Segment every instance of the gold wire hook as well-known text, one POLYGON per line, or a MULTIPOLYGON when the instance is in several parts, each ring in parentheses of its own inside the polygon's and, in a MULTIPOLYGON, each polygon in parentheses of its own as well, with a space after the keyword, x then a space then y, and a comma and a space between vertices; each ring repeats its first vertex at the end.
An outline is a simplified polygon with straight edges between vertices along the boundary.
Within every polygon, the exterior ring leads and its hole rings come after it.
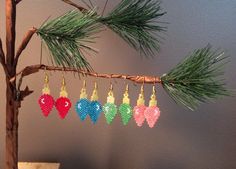
POLYGON ((156 86, 156 76, 154 77, 153 90, 153 94, 156 94, 156 89, 155 84, 156 86))
POLYGON ((64 90, 66 85, 65 76, 65 68, 63 66, 62 79, 62 89, 64 90))
POLYGON ((83 88, 86 88, 86 80, 83 80, 83 88))

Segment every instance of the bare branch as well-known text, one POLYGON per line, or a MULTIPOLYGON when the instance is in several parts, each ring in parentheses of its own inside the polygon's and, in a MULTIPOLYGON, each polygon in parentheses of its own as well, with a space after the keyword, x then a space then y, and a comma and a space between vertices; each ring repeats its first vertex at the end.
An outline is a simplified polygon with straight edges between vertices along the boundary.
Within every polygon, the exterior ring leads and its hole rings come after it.
POLYGON ((2 41, 0 37, 0 60, 1 64, 5 64, 5 56, 2 46, 2 41))
POLYGON ((61 0, 64 2, 76 8, 82 12, 84 12, 88 11, 88 10, 81 6, 80 6, 73 2, 69 0, 61 0))
POLYGON ((2 46, 2 42, 0 37, 0 63, 1 63, 3 68, 6 75, 9 76, 7 69, 6 63, 5 60, 5 56, 2 46))
POLYGON ((16 5, 17 4, 21 2, 23 0, 15 0, 16 5))
POLYGON ((24 37, 23 41, 22 42, 17 51, 14 62, 14 66, 16 66, 18 62, 20 56, 23 51, 27 46, 32 37, 37 30, 37 29, 33 27, 34 28, 32 28, 28 31, 24 37))
POLYGON ((132 81, 136 83, 146 83, 148 84, 161 83, 161 81, 160 77, 148 76, 142 76, 136 75, 138 76, 119 74, 101 74, 93 72, 89 72, 72 68, 64 67, 60 67, 41 65, 31 65, 33 66, 28 66, 16 74, 16 76, 9 80, 12 82, 15 81, 16 77, 20 75, 21 75, 21 77, 27 76, 38 72, 40 70, 55 71, 59 71, 74 72, 89 76, 100 78, 108 78, 124 79, 132 81))

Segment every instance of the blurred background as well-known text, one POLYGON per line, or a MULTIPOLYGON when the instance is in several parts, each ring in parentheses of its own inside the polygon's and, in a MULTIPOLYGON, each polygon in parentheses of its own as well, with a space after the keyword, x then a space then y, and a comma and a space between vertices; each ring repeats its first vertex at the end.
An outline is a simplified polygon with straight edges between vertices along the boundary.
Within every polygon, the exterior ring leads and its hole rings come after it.
MULTIPOLYGON (((108 126, 103 115, 95 126, 88 118, 84 123, 80 121, 74 110, 74 105, 65 120, 61 120, 54 109, 48 118, 43 117, 37 102, 43 86, 44 73, 41 72, 25 78, 22 88, 27 84, 35 93, 25 99, 20 110, 19 119, 19 161, 48 162, 60 162, 62 169, 75 169, 79 168, 96 169, 228 169, 236 169, 236 112, 236 98, 227 97, 214 103, 202 104, 197 111, 193 112, 178 106, 173 102, 159 85, 157 89, 158 104, 161 110, 161 116, 155 128, 149 129, 146 123, 141 128, 137 127, 132 118, 128 126, 123 126, 120 117, 116 117, 112 125, 108 126)), ((188 54, 195 49, 203 47, 209 43, 215 47, 224 49, 230 57, 231 62, 227 65, 225 78, 229 88, 236 88, 236 56, 236 17, 236 0, 200 0, 196 1, 190 0, 163 0, 162 4, 163 10, 169 12, 161 20, 168 23, 168 33, 163 34, 164 40, 159 54, 154 58, 146 59, 142 57, 112 32, 107 30, 100 34, 95 46, 100 52, 96 55, 87 56, 95 71, 102 73, 118 73, 148 75, 162 75, 170 70, 188 54)), ((54 18, 74 8, 57 0, 23 0, 17 7, 17 46, 21 41, 26 31, 33 26, 38 27, 49 17, 54 18)), ((0 102, 0 168, 4 167, 5 105, 5 81, 2 68, 0 68, 0 93, 2 98, 0 102)), ((18 71, 28 65, 38 64, 40 59, 40 39, 35 35, 20 59, 18 71)), ((67 89, 73 104, 79 99, 79 93, 83 82, 71 73, 66 73, 67 89)), ((105 79, 87 78, 88 93, 91 94, 95 79, 99 86, 100 102, 105 103, 110 81, 105 79)), ((61 81, 61 73, 51 72, 50 77, 51 92, 54 98, 58 98, 61 81)), ((125 86, 126 80, 112 80, 117 103, 121 103, 122 96, 125 86)), ((3 40, 5 36, 5 0, 0 0, 0 35, 3 40)), ((135 106, 140 87, 130 83, 130 93, 132 105, 135 106)), ((109 12, 121 0, 109 0, 105 13, 109 12)), ((92 0, 101 12, 106 0, 92 0)), ((147 103, 151 92, 151 86, 146 85, 145 90, 147 103)), ((44 49, 43 56, 43 63, 47 64, 48 53, 44 49)), ((81 0, 73 0, 77 3, 81 3, 81 0)))

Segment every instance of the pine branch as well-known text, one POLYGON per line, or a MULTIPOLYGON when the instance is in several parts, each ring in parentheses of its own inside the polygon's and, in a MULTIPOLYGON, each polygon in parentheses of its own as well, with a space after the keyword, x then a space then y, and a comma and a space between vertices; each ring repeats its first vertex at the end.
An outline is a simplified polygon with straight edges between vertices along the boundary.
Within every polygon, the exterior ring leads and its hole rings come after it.
POLYGON ((152 57, 155 53, 155 51, 159 51, 160 45, 160 37, 157 33, 161 32, 166 31, 166 27, 161 26, 157 20, 167 12, 162 12, 159 1, 155 0, 122 0, 120 4, 111 12, 100 20, 103 24, 107 25, 110 29, 114 31, 130 45, 134 48, 147 56, 151 55, 152 57))
POLYGON ((94 37, 95 34, 101 31, 101 24, 97 23, 98 17, 93 10, 85 13, 82 13, 78 11, 71 11, 66 14, 60 17, 46 23, 41 26, 37 31, 37 33, 41 38, 46 45, 50 52, 52 57, 52 62, 59 66, 76 68, 81 69, 85 69, 89 71, 91 70, 91 67, 87 61, 82 51, 90 51, 97 52, 87 44, 89 43, 93 43, 94 37))
POLYGON ((196 109, 199 104, 205 102, 218 98, 222 96, 227 96, 231 94, 226 88, 222 78, 220 77, 224 74, 223 67, 227 61, 227 57, 225 56, 223 52, 213 51, 209 45, 204 48, 195 51, 188 57, 184 61, 179 64, 167 74, 163 75, 161 79, 163 87, 167 92, 177 103, 187 107, 192 110, 196 109))
POLYGON ((81 70, 75 69, 77 68, 65 67, 52 66, 42 65, 31 65, 33 66, 28 66, 16 74, 16 76, 9 80, 12 82, 15 81, 16 77, 20 75, 21 77, 22 78, 29 75, 36 73, 40 70, 54 71, 69 72, 74 72, 82 75, 95 77, 98 78, 104 78, 111 79, 109 78, 123 79, 133 81, 133 82, 142 84, 144 83, 148 84, 161 83, 161 81, 159 77, 149 76, 134 75, 116 74, 104 74, 92 72, 81 70))

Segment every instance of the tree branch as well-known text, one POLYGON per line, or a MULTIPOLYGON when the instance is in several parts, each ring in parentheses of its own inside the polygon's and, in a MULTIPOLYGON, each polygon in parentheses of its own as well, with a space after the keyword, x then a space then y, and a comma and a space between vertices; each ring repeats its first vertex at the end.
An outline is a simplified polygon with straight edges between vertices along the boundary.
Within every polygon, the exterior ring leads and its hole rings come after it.
POLYGON ((2 46, 2 41, 0 37, 0 63, 2 64, 4 71, 8 77, 8 74, 6 65, 5 60, 5 56, 2 46))
POLYGON ((7 69, 12 69, 8 71, 10 71, 10 74, 14 74, 14 70, 15 71, 11 66, 12 66, 14 61, 15 43, 15 33, 16 15, 16 11, 15 0, 6 0, 6 63, 9 68, 7 69))
POLYGON ((119 74, 101 74, 93 72, 89 72, 72 68, 64 67, 60 67, 41 65, 31 65, 33 66, 28 66, 16 74, 16 76, 9 80, 12 82, 15 81, 16 77, 20 75, 21 75, 22 78, 31 74, 37 73, 39 70, 56 71, 75 72, 83 75, 95 77, 100 78, 106 78, 110 79, 111 78, 124 79, 132 81, 136 83, 144 83, 151 84, 158 83, 162 83, 160 77, 148 76, 142 76, 136 75, 138 76, 119 74))
POLYGON ((5 64, 5 55, 3 51, 2 45, 2 41, 0 37, 0 61, 2 65, 5 64))
POLYGON ((76 8, 82 12, 87 12, 88 10, 83 7, 78 5, 70 0, 61 0, 64 2, 76 8))
POLYGON ((23 0, 15 0, 16 5, 17 4, 21 2, 23 0))
POLYGON ((18 61, 20 56, 23 51, 27 46, 32 37, 37 30, 37 29, 33 27, 34 28, 32 28, 29 30, 28 31, 25 35, 23 40, 16 53, 15 59, 14 62, 14 66, 17 66, 18 61))

